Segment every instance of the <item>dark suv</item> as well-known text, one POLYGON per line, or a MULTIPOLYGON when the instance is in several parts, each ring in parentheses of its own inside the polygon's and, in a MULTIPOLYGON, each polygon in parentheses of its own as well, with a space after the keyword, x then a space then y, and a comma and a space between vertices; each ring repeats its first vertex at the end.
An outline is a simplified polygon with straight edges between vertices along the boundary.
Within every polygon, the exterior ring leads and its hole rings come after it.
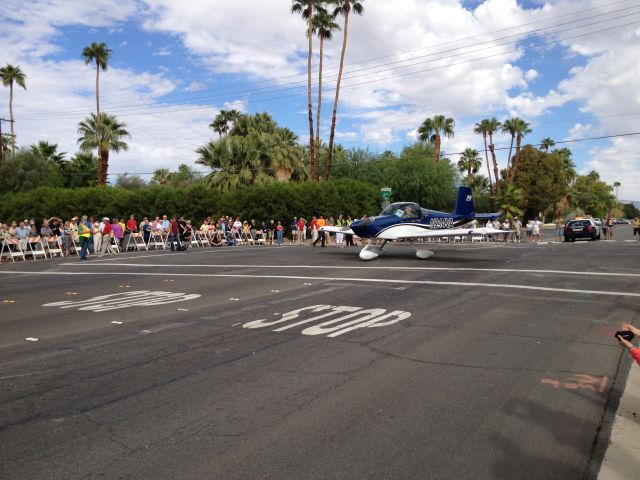
POLYGON ((577 238, 584 238, 594 240, 600 240, 600 229, 592 219, 581 219, 579 220, 571 220, 564 226, 564 238, 566 242, 573 241, 577 238))

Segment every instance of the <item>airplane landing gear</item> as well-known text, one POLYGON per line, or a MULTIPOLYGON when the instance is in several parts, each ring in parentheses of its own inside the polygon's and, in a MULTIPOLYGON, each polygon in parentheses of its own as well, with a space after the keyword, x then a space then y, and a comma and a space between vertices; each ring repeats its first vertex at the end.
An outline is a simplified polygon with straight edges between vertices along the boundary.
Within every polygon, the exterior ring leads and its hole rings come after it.
POLYGON ((412 246, 416 249, 416 254, 417 258, 422 259, 426 259, 434 255, 434 252, 425 248, 423 245, 420 245, 413 242, 411 242, 412 246))
POLYGON ((366 246, 360 251, 359 256, 361 259, 366 261, 375 259, 380 255, 383 249, 387 242, 385 239, 380 247, 374 244, 373 240, 369 239, 366 246))

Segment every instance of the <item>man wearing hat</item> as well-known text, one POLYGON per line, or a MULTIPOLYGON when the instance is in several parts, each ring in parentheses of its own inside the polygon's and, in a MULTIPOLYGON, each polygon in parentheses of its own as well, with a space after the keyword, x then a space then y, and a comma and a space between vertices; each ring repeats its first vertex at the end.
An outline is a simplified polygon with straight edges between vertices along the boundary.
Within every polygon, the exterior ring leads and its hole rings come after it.
POLYGON ((108 251, 110 255, 114 255, 115 253, 112 247, 112 237, 113 233, 109 218, 104 216, 102 223, 101 221, 102 228, 100 233, 102 234, 101 245, 100 256, 102 256, 108 251))

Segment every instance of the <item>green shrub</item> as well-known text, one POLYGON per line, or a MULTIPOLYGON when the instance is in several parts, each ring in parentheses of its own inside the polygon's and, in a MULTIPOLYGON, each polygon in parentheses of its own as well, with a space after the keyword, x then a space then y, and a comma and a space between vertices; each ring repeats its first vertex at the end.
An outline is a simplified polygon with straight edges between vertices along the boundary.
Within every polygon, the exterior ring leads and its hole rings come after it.
POLYGON ((0 221, 5 222, 27 218, 45 218, 56 216, 66 219, 83 214, 97 218, 103 216, 128 218, 132 212, 138 220, 143 216, 151 217, 176 214, 190 218, 196 223, 210 215, 216 218, 223 215, 237 215, 244 219, 289 221, 295 216, 309 218, 314 215, 335 216, 341 214, 355 216, 379 213, 378 187, 370 184, 348 179, 340 179, 325 183, 280 183, 250 186, 222 193, 202 185, 195 185, 185 188, 170 188, 159 186, 130 190, 109 186, 70 189, 49 187, 42 187, 26 192, 4 194, 0 199, 0 221))

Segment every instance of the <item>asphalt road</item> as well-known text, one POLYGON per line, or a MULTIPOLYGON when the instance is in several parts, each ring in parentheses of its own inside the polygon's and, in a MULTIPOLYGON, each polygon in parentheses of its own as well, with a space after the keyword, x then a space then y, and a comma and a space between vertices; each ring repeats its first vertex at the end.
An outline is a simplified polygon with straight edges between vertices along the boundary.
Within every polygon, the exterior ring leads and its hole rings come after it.
POLYGON ((409 245, 390 246, 379 260, 367 263, 357 259, 357 249, 294 247, 240 247, 132 254, 80 262, 75 258, 1 265, 0 277, 0 479, 12 479, 542 479, 593 479, 608 440, 609 426, 631 363, 611 337, 622 320, 640 323, 640 242, 632 242, 630 227, 620 227, 613 242, 530 245, 434 245, 435 256, 419 261, 409 245))

